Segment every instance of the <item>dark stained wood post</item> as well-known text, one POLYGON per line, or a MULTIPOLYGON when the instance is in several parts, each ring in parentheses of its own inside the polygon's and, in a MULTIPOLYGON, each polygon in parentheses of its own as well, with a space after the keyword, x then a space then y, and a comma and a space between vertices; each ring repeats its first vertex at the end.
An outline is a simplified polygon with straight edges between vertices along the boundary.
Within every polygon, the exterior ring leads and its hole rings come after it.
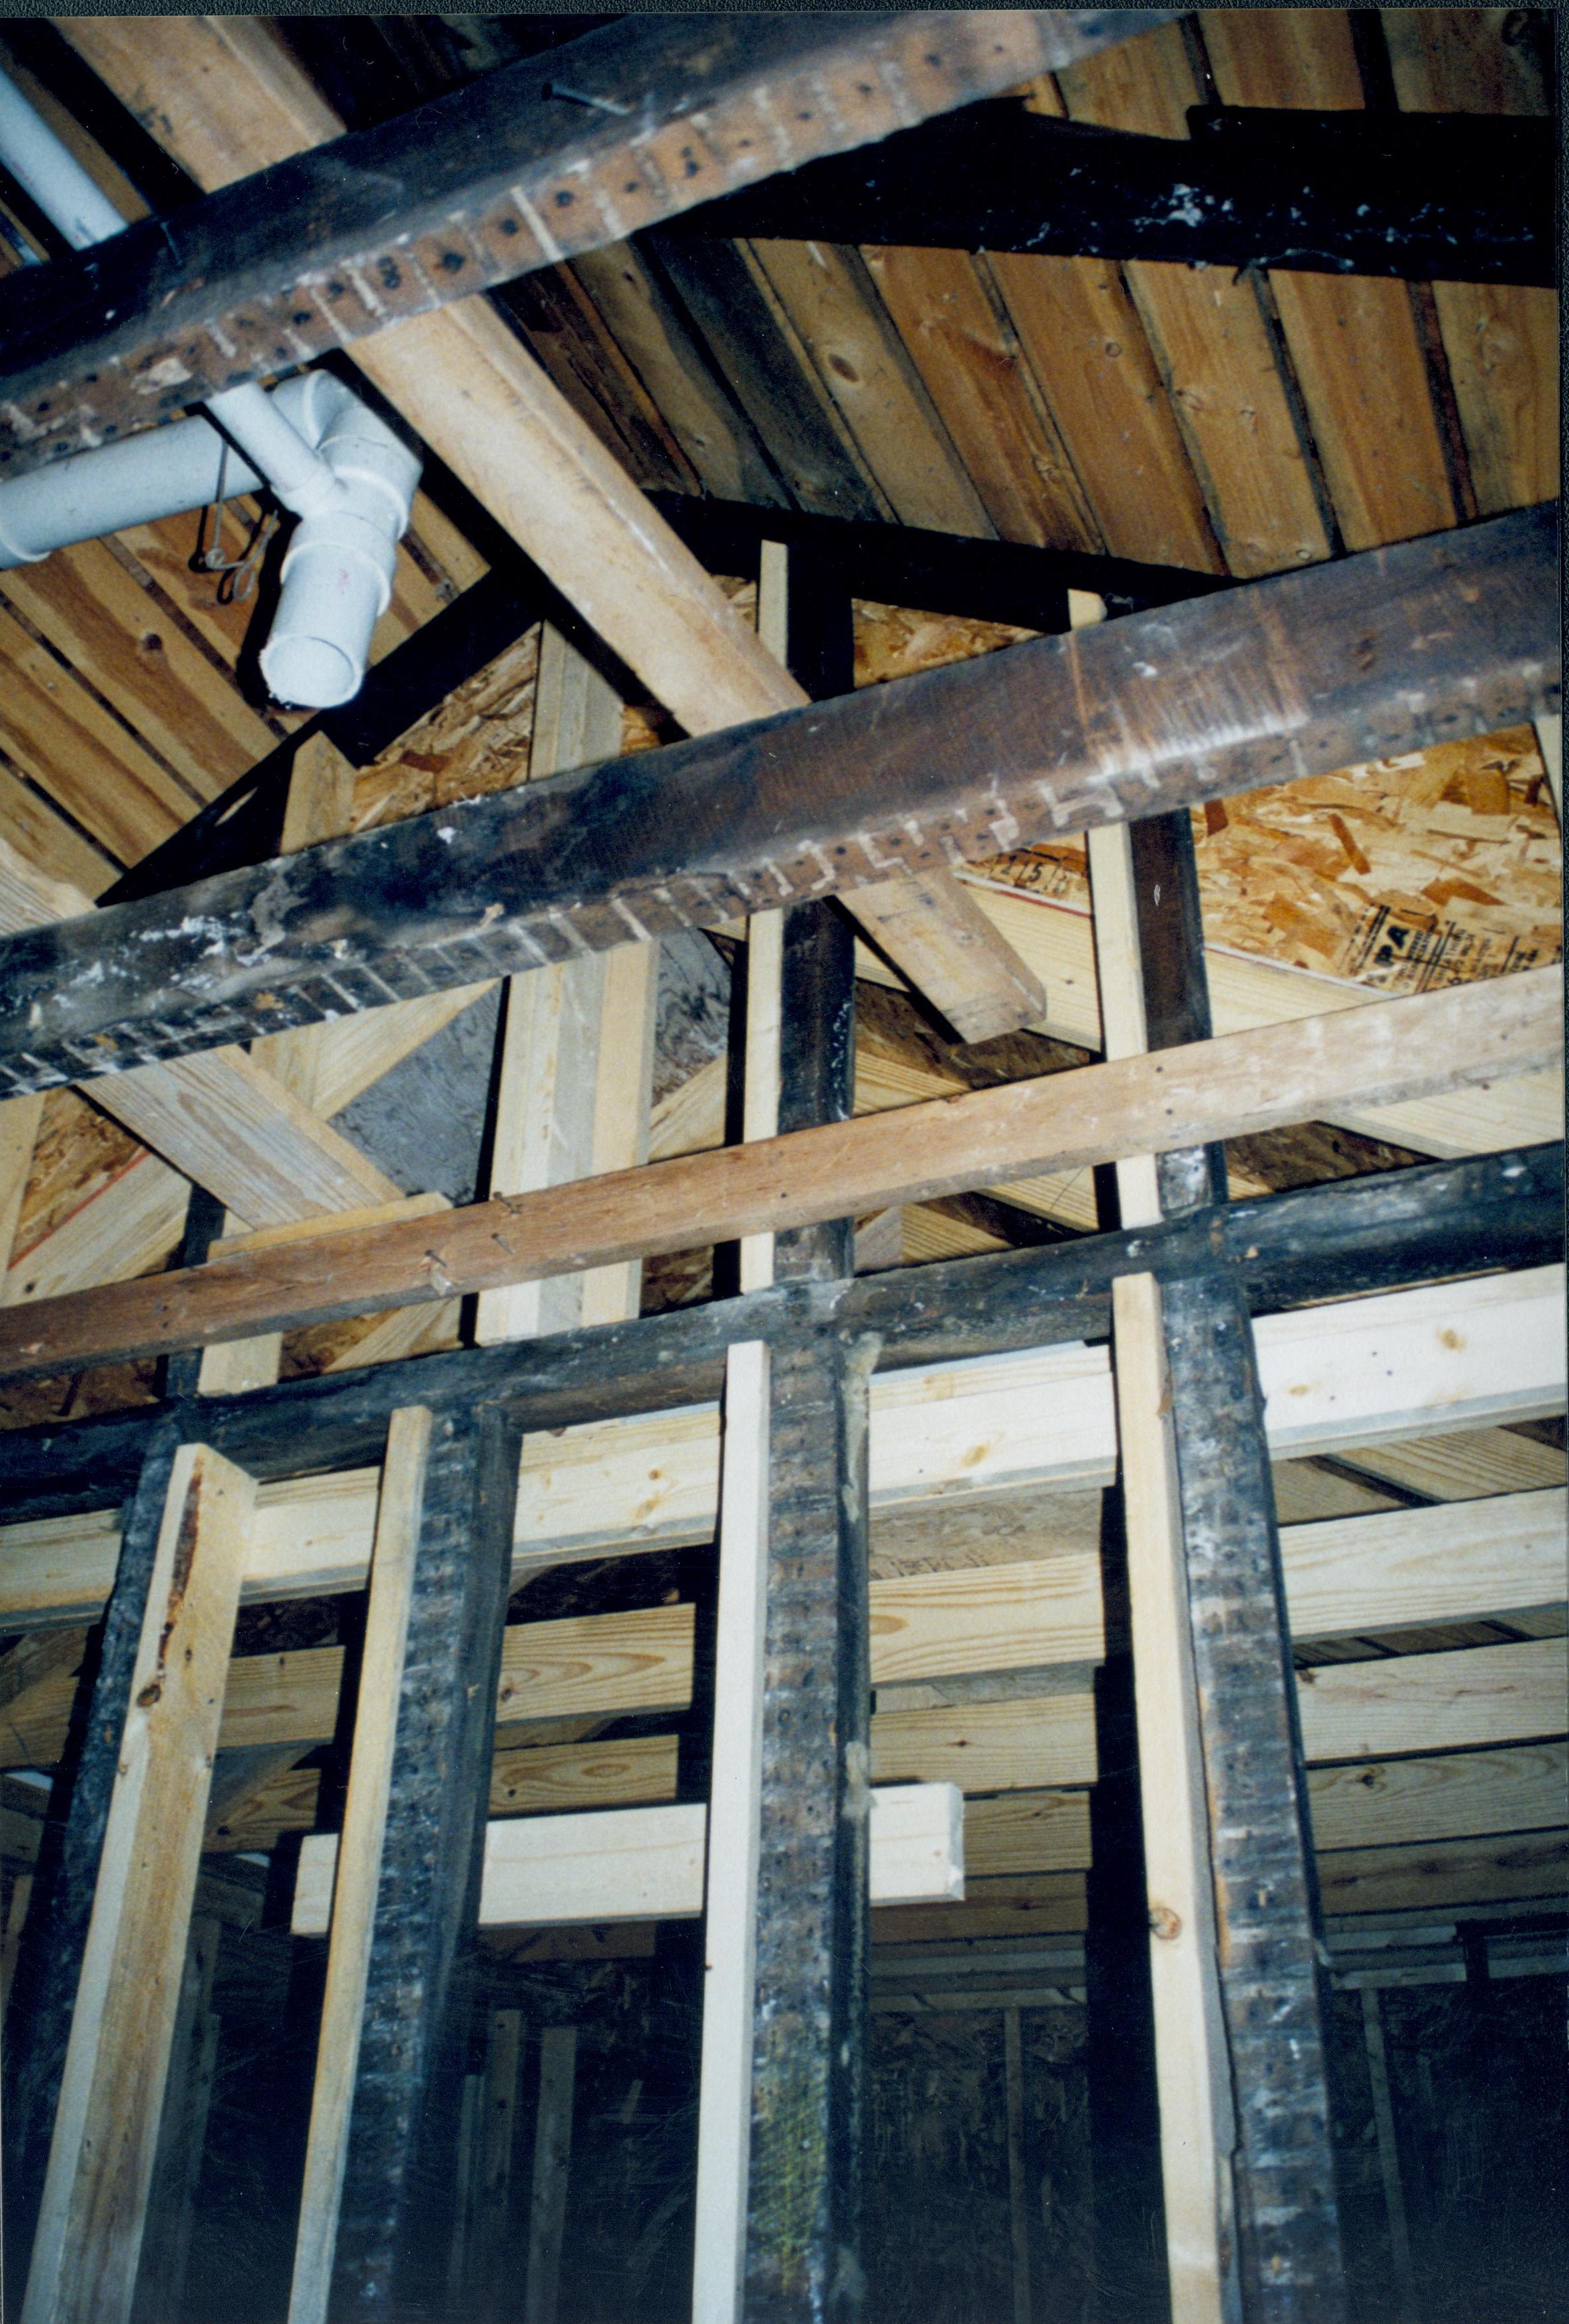
MULTIPOLYGON (((809 1331, 775 1345, 771 1368, 767 1572, 750 2171, 744 2278, 747 2324, 809 2324, 858 2316, 862 2302, 860 2238, 868 2008, 869 1628, 867 1526, 867 1407, 874 1342, 809 1331)), ((794 907, 785 917, 781 996, 780 1130, 849 1116, 854 1085, 854 937, 849 923, 832 903, 794 907)), ((849 689, 854 677, 850 597, 842 575, 806 550, 789 551, 789 663, 814 696, 849 689)), ((774 1251, 776 1281, 826 1282, 853 1272, 853 1219, 778 1236, 774 1251)))
MULTIPOLYGON (((1219 1267, 1166 1282, 1164 1314, 1217 1922, 1224 1934, 1219 1971, 1239 2135, 1234 2167, 1243 2305, 1251 2324, 1337 2324, 1345 2309, 1314 1931, 1316 1893, 1279 1539, 1252 1323, 1240 1284, 1230 1269, 1219 1267)), ((1133 857, 1151 1047, 1208 1038, 1210 1026, 1191 826, 1185 814, 1134 826, 1133 857)), ((1158 1171, 1162 1213, 1169 1218, 1225 1198, 1224 1151, 1206 1148, 1161 1157, 1158 1171)))
POLYGON ((96 1664, 80 1724, 75 1723, 57 1775, 41 1840, 32 1901, 23 1934, 5 2028, 5 2155, 6 2277, 19 2290, 26 2282, 28 2254, 36 2223, 131 1692, 173 1462, 182 1437, 182 1412, 178 1406, 155 1423, 133 1495, 125 1507, 115 1581, 96 1637, 96 1664))
POLYGON ((458 2090, 466 2054, 471 1978, 487 1814, 500 1661, 509 1590, 518 1443, 516 1429, 494 1406, 454 1409, 436 1420, 426 1479, 385 1834, 335 2253, 331 2313, 336 2320, 422 2312, 420 2300, 438 2295, 445 2274, 458 2090))

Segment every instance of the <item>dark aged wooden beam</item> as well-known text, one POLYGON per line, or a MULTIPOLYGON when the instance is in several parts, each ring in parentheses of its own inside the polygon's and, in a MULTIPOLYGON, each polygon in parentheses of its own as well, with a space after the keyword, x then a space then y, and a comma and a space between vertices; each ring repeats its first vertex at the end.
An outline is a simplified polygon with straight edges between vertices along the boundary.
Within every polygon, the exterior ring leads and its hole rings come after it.
POLYGON ((860 2222, 868 2018, 869 1624, 867 1531, 867 1396, 876 1344, 824 1333, 789 1338, 772 1350, 767 1566, 750 2163, 745 2256, 745 2315, 761 2324, 859 2316, 860 2222))
MULTIPOLYGON (((1218 1973, 1239 2137, 1233 2166, 1243 2309, 1250 2324, 1332 2324, 1344 2314, 1344 2291, 1318 1987, 1313 1869, 1306 1812, 1306 1784, 1268 1439, 1249 1307, 1233 1272, 1216 1262, 1167 1283, 1162 1293, 1167 1372, 1178 1463, 1184 1561, 1219 1942, 1218 1973)), ((1171 816, 1140 825, 1133 865, 1149 1038, 1156 1050, 1207 1038, 1211 1025, 1191 818, 1171 816)), ((1225 1201, 1225 1149, 1212 1144, 1162 1154, 1157 1170, 1161 1213, 1170 1221, 1225 1201)))
POLYGON ((715 573, 754 575, 763 539, 831 556, 840 565, 853 595, 921 610, 1001 622, 1055 633, 1069 629, 1066 593, 1071 588, 1095 592, 1118 614, 1229 591, 1236 586, 1230 578, 1092 553, 951 535, 919 528, 669 493, 648 495, 682 540, 715 573))
POLYGON ((518 1446, 517 1432, 494 1407, 449 1410, 435 1421, 419 1519, 412 1599, 334 2266, 332 2315, 342 2319, 439 2312, 453 2218, 457 2088, 463 2070, 501 1646, 509 1591, 518 1446))
POLYGON ((25 2284, 111 1803, 120 1761, 126 1713, 174 1458, 182 1438, 179 1409, 159 1415, 144 1438, 139 1470, 124 1516, 115 1577, 96 1637, 96 1656, 51 1794, 40 1848, 33 1901, 24 1923, 6 2028, 5 2098, 5 2267, 10 2282, 25 2284))
POLYGON ((1249 265, 1438 280, 1552 284, 1555 279, 1553 126, 1547 121, 1195 107, 1191 141, 1138 135, 1035 115, 1005 100, 902 133, 869 151, 821 161, 688 212, 663 231, 661 241, 754 237, 1093 256, 1241 268, 1249 265))
POLYGON ((1546 507, 1013 649, 695 740, 464 803, 142 902, 14 936, 0 945, 0 1095, 51 1085, 623 943, 876 881, 893 864, 946 865, 1127 816, 1134 818, 1509 724, 1553 709, 1558 700, 1555 523, 1546 507))
POLYGON ((377 128, 347 135, 115 237, 112 248, 54 263, 0 290, 0 475, 158 423, 241 381, 291 368, 399 321, 627 235, 762 176, 873 140, 1124 40, 1168 12, 1131 10, 629 17, 547 55, 499 70, 377 128))
MULTIPOLYGON (((927 1365, 1108 1333, 1111 1285, 1121 1273, 1152 1271, 1167 1282, 1218 1256, 1237 1277, 1254 1314, 1478 1271, 1533 1268, 1557 1257, 1563 1240, 1564 1154, 1558 1144, 1298 1189, 1142 1228, 822 1285, 781 1286, 705 1305, 528 1342, 464 1350, 289 1382, 239 1397, 199 1399, 201 1437, 264 1480, 298 1472, 306 1442, 312 1469, 347 1466, 376 1458, 392 1410, 415 1401, 438 1409, 499 1402, 535 1430, 700 1402, 719 1395, 728 1345, 815 1324, 876 1337, 883 1366, 927 1365)), ((145 1408, 0 1434, 0 1522, 103 1507, 133 1492, 160 1410, 145 1408)))
POLYGON ((1157 1153, 1320 1118, 1332 1102, 1387 1104, 1553 1066, 1562 1055, 1563 973, 1555 967, 1292 1023, 1288 1058, 1277 1027, 1063 1072, 487 1202, 431 1218, 405 1218, 215 1256, 203 1265, 0 1309, 0 1377, 51 1372, 405 1305, 430 1305, 493 1288, 928 1200, 1045 1171, 1091 1167, 1129 1154, 1157 1153))

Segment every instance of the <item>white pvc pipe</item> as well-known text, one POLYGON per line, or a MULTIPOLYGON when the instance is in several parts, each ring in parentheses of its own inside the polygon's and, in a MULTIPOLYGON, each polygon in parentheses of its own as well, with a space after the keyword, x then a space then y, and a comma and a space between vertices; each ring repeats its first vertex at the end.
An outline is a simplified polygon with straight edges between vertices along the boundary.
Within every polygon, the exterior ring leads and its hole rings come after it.
MULTIPOLYGON (((372 632, 390 600, 397 543, 408 523, 421 463, 398 435, 332 375, 316 372, 290 381, 271 394, 249 382, 208 401, 213 420, 194 417, 0 485, 0 569, 41 558, 55 549, 267 486, 299 520, 285 557, 280 605, 260 666, 276 698, 299 706, 329 707, 352 698, 362 678, 372 632)), ((106 239, 124 227, 117 211, 13 85, 0 73, 0 160, 78 248, 106 239)))
POLYGON ((34 203, 47 215, 74 248, 83 248, 120 233, 126 223, 118 210, 6 76, 0 73, 0 161, 34 203))

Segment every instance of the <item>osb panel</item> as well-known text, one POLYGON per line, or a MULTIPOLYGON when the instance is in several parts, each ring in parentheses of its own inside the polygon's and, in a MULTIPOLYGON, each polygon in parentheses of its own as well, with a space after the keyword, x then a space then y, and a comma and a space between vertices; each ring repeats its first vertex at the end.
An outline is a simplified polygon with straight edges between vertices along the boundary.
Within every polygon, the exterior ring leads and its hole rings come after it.
POLYGON ((1003 623, 914 611, 876 602, 855 601, 855 679, 857 687, 884 682, 991 651, 1037 636, 1038 632, 1003 623))
MULTIPOLYGON (((1546 963, 1561 956, 1560 836, 1533 730, 1520 727, 1211 803, 1194 816, 1207 940, 1244 953, 1405 993, 1546 963)), ((1083 844, 1064 841, 998 859, 984 867, 988 877, 1084 908, 1088 901, 1083 844)))

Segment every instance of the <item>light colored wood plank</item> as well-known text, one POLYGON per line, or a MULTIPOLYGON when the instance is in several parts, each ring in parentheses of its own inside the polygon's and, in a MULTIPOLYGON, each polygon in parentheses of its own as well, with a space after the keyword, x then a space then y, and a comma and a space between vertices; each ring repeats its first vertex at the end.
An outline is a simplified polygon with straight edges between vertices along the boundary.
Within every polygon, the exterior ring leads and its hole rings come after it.
POLYGON ((1289 1526, 1282 1532, 1290 1623, 1297 1637, 1313 1637, 1495 1616, 1563 1600, 1569 1593, 1565 1544, 1565 1494, 1559 1489, 1491 1499, 1483 1507, 1463 1501, 1289 1526))
POLYGON ((1447 1752, 1435 1757, 1394 1759, 1314 1769, 1308 1785, 1315 1846, 1322 1849, 1412 1843, 1561 1827, 1569 1794, 1569 1750, 1563 1743, 1546 1743, 1503 1749, 1447 1752))
POLYGON ((996 532, 1004 539, 1052 547, 1095 549, 1104 546, 1081 486, 1051 417, 1033 400, 1029 373, 1005 312, 998 312, 980 268, 962 252, 867 246, 861 254, 996 532))
POLYGON ((1173 2324, 1220 2324, 1236 2312, 1234 2190, 1229 2163, 1236 2135, 1217 1969, 1217 1941, 1197 1690, 1193 1667, 1186 1561, 1160 1286, 1151 1276, 1122 1277, 1113 1288, 1115 1365, 1143 1836, 1169 2281, 1173 2324))
MULTIPOLYGON (((1549 1140, 1560 1134, 1563 1109, 1562 1076, 1557 1073, 1516 1079, 1445 1095, 1388 1105, 1346 1103, 1343 1097, 1327 1099, 1320 1118, 1444 1158, 1549 1140)), ((1102 1045, 1091 925, 1087 913, 1022 893, 976 885, 984 906, 1047 987, 1050 1010, 1036 1029, 1097 1050, 1102 1045)), ((1381 996, 1368 986, 1209 946, 1205 955, 1216 1031, 1227 1034, 1342 1009, 1375 1005, 1381 996)))
MULTIPOLYGON (((491 1194, 512 1194, 639 1164, 647 1158, 659 947, 648 944, 573 959, 508 980, 490 1184, 491 1194)), ((531 779, 613 757, 621 750, 622 706, 618 694, 551 624, 542 635, 530 761, 531 779)), ((482 1344, 625 1318, 638 1312, 641 1268, 633 1260, 583 1277, 569 1276, 482 1295, 476 1334, 482 1344)))
POLYGON ((1085 1692, 940 1708, 877 1712, 872 1722, 873 1775, 875 1783, 952 1783, 967 1792, 1034 1790, 1093 1783, 1097 1773, 1092 1696, 1085 1692))
POLYGON ((961 1042, 982 1041, 1037 1020, 1046 1008, 1045 991, 963 882, 946 871, 934 868, 904 874, 848 893, 843 903, 865 933, 889 955, 908 981, 935 1004, 961 1042))
POLYGON ((1199 482, 1229 571, 1244 579, 1285 570, 1327 557, 1330 545, 1297 428, 1280 374, 1256 281, 1214 268, 1200 272, 1180 265, 1135 262, 1124 269, 1128 286, 1199 482))
POLYGON ((394 1413, 390 1426, 372 1559, 351 1762, 331 1904, 331 1931, 289 2309, 289 2324, 324 2324, 327 2312, 384 1837, 432 1423, 428 1409, 413 1406, 394 1413))
POLYGON ((0 1306, 59 1296, 67 1291, 144 1274, 162 1267, 181 1240, 189 1201, 189 1181, 151 1153, 142 1153, 89 1200, 14 1261, 0 1292, 0 1306))
POLYGON ((0 584, 0 594, 100 692, 202 800, 216 797, 271 750, 276 738, 229 678, 213 664, 100 540, 61 549, 41 563, 12 570, 0 584))
MULTIPOLYGON (((1256 1333, 1273 1451, 1343 1451, 1430 1490, 1464 1494, 1531 1491, 1564 1479, 1562 1452, 1493 1428, 1453 1433, 1456 1421, 1543 1416, 1563 1407, 1564 1391, 1562 1270, 1547 1268, 1323 1305, 1261 1320, 1256 1333)), ((1115 1474, 1115 1436, 1106 1352, 1072 1345, 876 1375, 871 1387, 870 1480, 875 1508, 968 1503, 1028 1486, 1104 1485, 1115 1474)), ((515 1572, 566 1558, 711 1540, 718 1490, 718 1417, 712 1405, 530 1435, 523 1445, 515 1527, 515 1572)), ((255 1599, 315 1595, 362 1586, 373 1526, 374 1471, 358 1471, 265 1487, 260 1499, 245 1592, 255 1599)), ((92 1514, 0 1529, 0 1621, 12 1628, 94 1618, 115 1539, 112 1516, 92 1514)), ((1392 1591, 1427 1587, 1433 1566, 1402 1527, 1390 1567, 1392 1591)), ((1355 1573, 1354 1535, 1329 1537, 1305 1560, 1319 1575, 1355 1573)), ((1528 1581, 1486 1579, 1469 1610, 1480 1615, 1500 1586, 1512 1605, 1535 1602, 1541 1570, 1532 1564, 1528 1581)), ((1324 1580, 1314 1583, 1313 1621, 1336 1622, 1324 1580)), ((1344 1603, 1363 1623, 1368 1599, 1353 1587, 1344 1603)), ((1484 1514, 1508 1533, 1513 1515, 1484 1514)))
MULTIPOLYGON (((696 1803, 491 1822, 487 1828, 480 1911, 481 1927, 534 1926, 696 1916, 703 1910, 707 1809, 696 1803)), ((963 1894, 960 1804, 952 1785, 939 1782, 881 1787, 872 1794, 872 1896, 874 1903, 946 1901, 963 1894)), ((311 1834, 301 1849, 290 1923, 296 1935, 321 1934, 326 1928, 338 1844, 336 1834, 311 1834)))
POLYGON ((1380 9, 1399 104, 1404 110, 1539 115, 1552 109, 1538 60, 1529 42, 1510 37, 1519 22, 1514 12, 1500 8, 1434 8, 1395 6, 1380 9))
POLYGON ((1562 971, 1553 967, 1299 1022, 1288 1057, 1273 1037, 1242 1034, 980 1091, 888 1116, 869 1117, 456 1211, 438 1231, 400 1223, 320 1240, 303 1275, 285 1250, 222 1260, 161 1280, 157 1293, 123 1284, 30 1308, 24 1330, 0 1318, 0 1365, 41 1371, 184 1344, 204 1344, 298 1322, 450 1296, 583 1268, 999 1184, 1045 1168, 1083 1167, 1140 1151, 1164 1151, 1314 1119, 1337 1099, 1383 1104, 1552 1065, 1562 1054, 1562 971))
POLYGON ((707 1832, 707 1879, 693 2296, 693 2324, 733 2324, 739 2312, 749 2171, 768 1549, 770 1355, 766 1344, 738 1342, 727 1351, 723 1473, 720 1529, 714 1728, 707 1832))
POLYGON ((0 609, 0 663, 5 674, 0 709, 0 745, 15 765, 63 808, 99 846, 123 864, 135 862, 187 821, 199 802, 77 679, 8 613, 0 609))
POLYGON ((1304 1748, 1308 1761, 1377 1758, 1560 1736, 1569 1728, 1564 1642, 1556 1638, 1326 1666, 1301 1676, 1299 1690, 1304 1748))
POLYGON ((1085 1869, 1091 1863, 1091 1836, 1088 1793, 1081 1790, 1045 1790, 1039 1792, 1017 1791, 967 1801, 963 1816, 966 1881, 1019 1873, 1085 1869))
POLYGON ((872 1582, 871 1648, 875 1681, 885 1685, 941 1672, 943 1675, 994 1672, 1023 1666, 1098 1662, 1105 1653, 1098 1560, 1091 1554, 1065 1554, 1039 1561, 876 1580, 872 1582))
POLYGON ((94 899, 114 881, 117 874, 112 861, 54 809, 40 793, 22 781, 10 767, 0 763, 0 827, 23 859, 48 878, 60 881, 94 899))
POLYGON ((1541 1897, 1562 1898, 1569 1890, 1569 1831, 1563 1830, 1499 1839, 1464 1839, 1411 1847, 1327 1851, 1317 1859, 1321 1904, 1326 1916, 1408 1911, 1428 1912, 1475 1904, 1499 1905, 1541 1897))
POLYGON ((154 1563, 71 2029, 23 2317, 28 2324, 68 2324, 90 2315, 106 2324, 124 2324, 131 2310, 224 1688, 254 1490, 252 1480, 206 1447, 189 1444, 177 1453, 154 1563))
POLYGON ((1102 260, 997 253, 988 262, 1023 350, 1082 484, 1106 548, 1115 556, 1213 572, 1225 570, 1195 475, 1140 319, 1115 265, 1102 260))
POLYGON ((1181 138, 1187 135, 1186 107, 1203 101, 1178 23, 1165 23, 1112 50, 1058 72, 1056 78, 1069 116, 1153 136, 1181 138))
POLYGON ((763 240, 748 246, 814 367, 822 389, 850 431, 865 462, 901 523, 982 539, 994 533, 980 500, 855 251, 831 244, 763 240))
POLYGON ((1451 528, 1459 521, 1409 294, 1404 283, 1374 278, 1278 272, 1270 280, 1345 546, 1353 551, 1451 528))
POLYGON ((1434 294, 1479 513, 1486 515, 1556 497, 1558 492, 1560 438, 1557 387, 1559 337, 1558 300, 1553 290, 1531 285, 1435 283, 1434 294))
MULTIPOLYGON (((1102 826, 1087 835, 1087 862, 1092 886, 1095 973, 1105 1054, 1111 1060, 1143 1055, 1149 1047, 1130 836, 1125 825, 1102 826)), ((1142 1153, 1115 1162, 1119 1214, 1124 1226, 1155 1223, 1161 1215, 1155 1157, 1142 1153)), ((1093 1204, 1093 1188, 1085 1184, 1085 1200, 1093 1204)))

